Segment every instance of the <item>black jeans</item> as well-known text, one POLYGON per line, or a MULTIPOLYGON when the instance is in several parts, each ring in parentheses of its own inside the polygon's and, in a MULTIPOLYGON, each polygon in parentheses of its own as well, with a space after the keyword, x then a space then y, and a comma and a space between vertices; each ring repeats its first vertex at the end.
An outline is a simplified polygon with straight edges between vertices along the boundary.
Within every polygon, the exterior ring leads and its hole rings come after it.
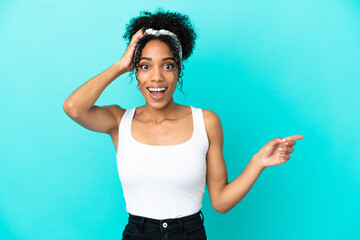
POLYGON ((205 230, 203 223, 204 219, 203 213, 200 211, 194 214, 178 218, 160 220, 133 215, 129 213, 129 221, 124 230, 122 236, 122 240, 190 240, 206 240, 207 238, 205 230))

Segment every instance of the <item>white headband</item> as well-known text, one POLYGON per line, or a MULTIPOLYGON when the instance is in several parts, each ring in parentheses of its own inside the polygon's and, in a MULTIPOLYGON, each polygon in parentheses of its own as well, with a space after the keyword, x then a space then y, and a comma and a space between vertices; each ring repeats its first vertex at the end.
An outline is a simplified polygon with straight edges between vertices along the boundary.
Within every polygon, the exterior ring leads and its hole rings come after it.
MULTIPOLYGON (((182 47, 180 42, 176 34, 173 33, 169 31, 164 29, 157 30, 151 29, 153 28, 149 28, 144 31, 149 35, 153 35, 157 36, 162 35, 167 35, 171 36, 174 40, 179 50, 180 62, 182 59, 182 47)), ((135 57, 136 53, 138 49, 138 46, 134 52, 134 59, 135 57)))

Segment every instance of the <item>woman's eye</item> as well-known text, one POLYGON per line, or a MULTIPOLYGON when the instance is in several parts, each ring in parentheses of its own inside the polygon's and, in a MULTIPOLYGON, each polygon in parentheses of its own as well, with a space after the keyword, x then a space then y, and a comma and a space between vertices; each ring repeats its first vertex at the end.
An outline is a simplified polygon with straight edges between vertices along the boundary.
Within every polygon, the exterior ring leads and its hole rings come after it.
POLYGON ((148 65, 144 64, 140 66, 142 69, 148 69, 148 65))
POLYGON ((168 64, 164 66, 166 67, 164 68, 169 69, 171 69, 175 66, 172 64, 168 64))

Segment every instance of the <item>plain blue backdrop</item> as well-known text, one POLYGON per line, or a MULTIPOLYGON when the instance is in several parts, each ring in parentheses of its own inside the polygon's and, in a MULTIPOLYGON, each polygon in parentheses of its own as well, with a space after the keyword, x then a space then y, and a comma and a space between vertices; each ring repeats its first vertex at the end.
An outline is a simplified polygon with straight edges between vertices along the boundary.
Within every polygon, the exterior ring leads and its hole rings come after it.
MULTIPOLYGON (((252 1, 248 0, 198 1, 125 1, 105 0, 90 1, 2 0, 0 4, 0 77, 1 82, 0 155, 0 238, 8 240, 39 240, 120 239, 128 217, 116 166, 115 149, 108 135, 87 130, 70 119, 63 111, 63 102, 75 89, 119 60, 126 49, 125 41, 122 36, 129 20, 143 10, 154 11, 159 7, 189 15, 199 35, 193 55, 185 62, 184 87, 185 97, 178 91, 173 98, 179 103, 212 110, 218 114, 222 122, 224 133, 224 154, 230 182, 241 173, 255 153, 271 139, 298 134, 304 135, 304 139, 298 140, 288 163, 266 169, 243 200, 226 214, 219 214, 212 207, 206 187, 203 200, 204 223, 209 240, 224 239, 277 239, 358 239, 360 232, 360 168, 358 147, 360 128, 359 114, 360 68, 360 2, 356 0, 294 0, 252 1)), ((129 76, 125 73, 107 87, 96 103, 100 105, 117 104, 125 108, 143 105, 144 99, 129 76)))

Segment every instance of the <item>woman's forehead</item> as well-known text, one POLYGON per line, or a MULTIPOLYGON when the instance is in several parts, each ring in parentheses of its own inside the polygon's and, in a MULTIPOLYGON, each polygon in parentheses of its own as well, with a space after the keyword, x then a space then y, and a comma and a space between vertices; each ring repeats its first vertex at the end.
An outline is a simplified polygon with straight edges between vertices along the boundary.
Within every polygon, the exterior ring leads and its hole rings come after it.
POLYGON ((155 59, 172 58, 174 57, 168 45, 165 43, 159 40, 150 40, 145 46, 142 51, 142 55, 141 58, 144 57, 155 59))

